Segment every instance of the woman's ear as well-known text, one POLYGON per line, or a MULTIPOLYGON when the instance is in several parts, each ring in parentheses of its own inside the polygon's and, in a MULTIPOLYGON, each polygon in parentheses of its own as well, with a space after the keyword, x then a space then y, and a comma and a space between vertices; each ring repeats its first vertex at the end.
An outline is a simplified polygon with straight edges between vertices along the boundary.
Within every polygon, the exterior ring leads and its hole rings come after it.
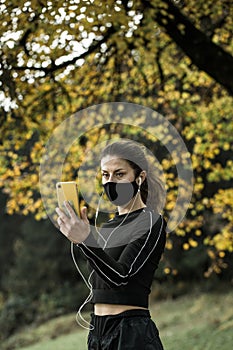
POLYGON ((144 181, 146 177, 146 171, 143 170, 140 174, 138 180, 138 185, 141 186, 141 185, 144 181))

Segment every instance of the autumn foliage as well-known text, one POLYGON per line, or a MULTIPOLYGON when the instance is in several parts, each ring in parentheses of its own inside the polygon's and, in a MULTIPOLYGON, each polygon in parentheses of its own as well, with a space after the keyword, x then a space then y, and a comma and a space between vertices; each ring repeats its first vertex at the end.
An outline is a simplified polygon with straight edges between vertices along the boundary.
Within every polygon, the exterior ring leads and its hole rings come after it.
MULTIPOLYGON (((176 128, 189 150, 194 174, 194 183, 192 199, 185 218, 174 231, 169 233, 166 249, 167 257, 164 262, 164 273, 170 275, 179 275, 179 254, 194 253, 193 261, 203 253, 205 262, 202 272, 208 278, 213 272, 219 274, 229 267, 233 249, 233 191, 232 187, 233 173, 232 71, 233 63, 232 50, 233 46, 232 27, 233 9, 232 2, 227 0, 183 1, 139 1, 98 1, 88 1, 61 0, 53 2, 45 0, 20 2, 7 0, 1 2, 0 53, 1 66, 0 77, 1 84, 0 101, 1 105, 0 184, 2 190, 7 196, 6 212, 10 214, 19 213, 27 216, 31 214, 38 220, 46 219, 46 213, 41 200, 39 184, 39 169, 45 146, 56 127, 72 115, 91 106, 107 102, 129 102, 150 108, 158 112, 176 128)), ((139 129, 116 125, 93 129, 89 118, 82 122, 91 130, 77 140, 70 151, 63 170, 65 178, 77 179, 77 171, 87 150, 105 140, 115 137, 133 138, 156 153, 158 142, 153 124, 147 130, 154 138, 139 129)), ((167 198, 165 213, 169 216, 177 196, 177 178, 173 161, 165 153, 160 163, 166 178, 167 198)), ((137 124, 144 125, 144 116, 137 124)))

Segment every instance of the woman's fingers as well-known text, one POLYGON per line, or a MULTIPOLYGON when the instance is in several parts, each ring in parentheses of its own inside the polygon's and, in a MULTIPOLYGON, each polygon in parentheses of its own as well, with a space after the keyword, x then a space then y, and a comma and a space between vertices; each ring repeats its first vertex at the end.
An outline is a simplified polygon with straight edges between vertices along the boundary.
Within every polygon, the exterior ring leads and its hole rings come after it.
POLYGON ((67 225, 69 221, 70 220, 60 208, 56 208, 56 212, 58 215, 57 221, 59 228, 61 232, 63 231, 62 228, 63 227, 67 225))
POLYGON ((57 222, 60 227, 63 223, 62 219, 59 217, 58 216, 57 222))
POLYGON ((83 207, 81 211, 81 218, 78 218, 78 217, 73 209, 69 203, 65 202, 64 204, 69 216, 66 215, 60 208, 56 208, 56 212, 58 216, 57 222, 60 230, 71 242, 75 243, 79 243, 85 240, 87 236, 88 236, 90 232, 89 221, 87 217, 87 208, 83 207))
POLYGON ((70 218, 74 219, 78 219, 78 217, 76 213, 68 201, 66 201, 65 200, 64 205, 67 211, 70 216, 70 218))
POLYGON ((63 211, 59 208, 58 207, 55 209, 59 217, 63 220, 67 217, 63 211))
POLYGON ((87 217, 87 207, 83 207, 81 210, 81 219, 87 224, 89 224, 89 221, 87 217))

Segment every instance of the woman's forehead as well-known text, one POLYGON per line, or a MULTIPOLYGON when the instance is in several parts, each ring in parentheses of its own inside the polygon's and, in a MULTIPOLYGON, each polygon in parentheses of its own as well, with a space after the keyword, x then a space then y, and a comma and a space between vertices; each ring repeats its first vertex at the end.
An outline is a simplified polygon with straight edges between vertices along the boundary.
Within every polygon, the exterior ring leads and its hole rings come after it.
POLYGON ((107 155, 101 159, 101 169, 106 170, 115 170, 116 168, 123 169, 127 169, 131 168, 127 160, 120 158, 117 156, 107 155))

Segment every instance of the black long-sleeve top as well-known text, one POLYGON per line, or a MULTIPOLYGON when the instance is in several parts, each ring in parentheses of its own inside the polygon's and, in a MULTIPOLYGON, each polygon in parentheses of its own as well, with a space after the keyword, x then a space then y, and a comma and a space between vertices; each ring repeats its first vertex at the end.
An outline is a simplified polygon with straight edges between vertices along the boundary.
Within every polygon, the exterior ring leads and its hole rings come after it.
POLYGON ((165 221, 162 216, 146 208, 143 208, 127 214, 120 215, 116 214, 115 217, 104 224, 98 237, 96 231, 92 230, 87 239, 82 243, 78 244, 78 246, 87 258, 90 270, 94 270, 91 279, 93 291, 92 303, 118 304, 148 307, 148 299, 150 292, 154 273, 157 268, 164 249, 166 238, 166 226, 165 221))

